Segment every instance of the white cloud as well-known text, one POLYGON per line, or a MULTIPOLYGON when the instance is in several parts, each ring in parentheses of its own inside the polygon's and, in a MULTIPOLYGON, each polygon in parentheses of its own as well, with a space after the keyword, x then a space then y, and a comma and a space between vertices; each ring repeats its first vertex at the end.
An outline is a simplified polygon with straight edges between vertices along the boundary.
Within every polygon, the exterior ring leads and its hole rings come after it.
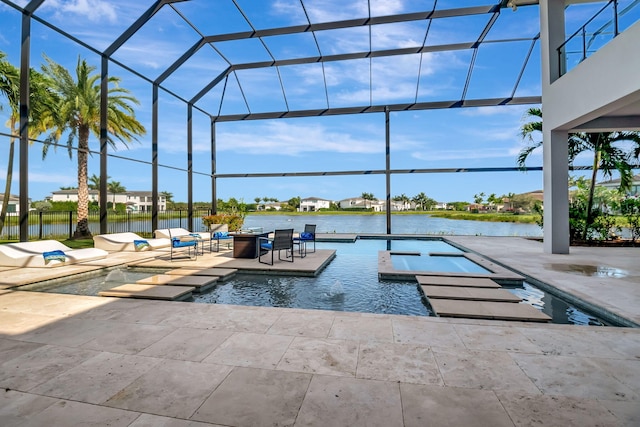
POLYGON ((514 159, 514 166, 517 154, 520 150, 520 147, 493 147, 489 148, 473 148, 457 150, 438 150, 414 152, 410 156, 418 160, 433 161, 452 160, 471 159, 475 160, 480 159, 501 158, 505 158, 509 157, 514 159))
POLYGON ((117 21, 118 13, 112 2, 100 0, 72 0, 68 1, 56 0, 48 0, 43 4, 43 8, 51 9, 55 10, 55 18, 64 20, 65 14, 73 14, 87 19, 92 22, 99 22, 105 19, 112 23, 117 21))
POLYGON ((250 132, 221 132, 217 137, 217 148, 221 151, 234 151, 251 154, 278 153, 284 156, 296 156, 303 153, 316 152, 351 153, 362 153, 367 154, 383 152, 385 146, 363 136, 357 138, 350 134, 328 131, 325 127, 318 125, 299 125, 280 121, 276 121, 252 128, 250 132))
MULTIPOLYGON (((28 180, 31 183, 48 183, 53 185, 64 186, 77 185, 77 175, 74 173, 70 174, 58 173, 52 173, 49 171, 41 173, 39 172, 29 171, 28 180)), ((6 182, 6 168, 2 168, 0 171, 1 182, 3 187, 6 182)), ((16 185, 19 183, 17 172, 14 165, 14 171, 12 183, 16 185)), ((75 167, 69 167, 75 172, 75 167)))

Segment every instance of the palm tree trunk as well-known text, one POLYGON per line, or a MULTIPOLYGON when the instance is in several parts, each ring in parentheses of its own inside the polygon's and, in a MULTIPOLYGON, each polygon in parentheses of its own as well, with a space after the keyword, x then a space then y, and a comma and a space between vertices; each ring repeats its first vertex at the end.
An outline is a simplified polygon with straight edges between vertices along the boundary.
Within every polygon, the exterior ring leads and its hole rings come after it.
POLYGON ((0 213, 0 234, 2 231, 5 223, 8 207, 10 196, 12 177, 12 173, 14 158, 14 153, 15 147, 14 140, 15 140, 12 136, 9 141, 10 146, 9 149, 9 156, 8 160, 6 181, 5 190, 2 206, 0 213))
POLYGON ((592 212, 594 194, 597 175, 598 168, 600 161, 600 154, 598 146, 598 142, 596 141, 594 158, 593 167, 588 199, 586 217, 585 226, 583 232, 582 239, 585 240, 587 239, 587 234, 593 220, 591 210, 592 212))
POLYGON ((89 129, 85 126, 80 126, 78 138, 78 150, 77 154, 78 164, 78 197, 77 228, 74 234, 74 238, 88 238, 92 236, 88 225, 88 168, 87 164, 88 156, 88 147, 89 129))

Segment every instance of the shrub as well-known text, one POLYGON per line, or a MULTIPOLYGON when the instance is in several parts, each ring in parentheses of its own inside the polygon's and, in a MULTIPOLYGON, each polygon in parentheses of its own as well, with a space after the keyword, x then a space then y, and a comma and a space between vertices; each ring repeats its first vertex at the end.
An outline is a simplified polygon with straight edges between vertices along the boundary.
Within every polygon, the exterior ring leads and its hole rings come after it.
POLYGON ((204 225, 209 228, 211 224, 227 224, 230 231, 238 231, 242 228, 244 221, 244 216, 233 214, 218 214, 216 215, 210 215, 202 217, 204 225))
POLYGON ((640 199, 636 198, 629 198, 622 200, 619 204, 619 208, 621 213, 625 216, 629 230, 631 234, 632 241, 635 242, 640 236, 640 199))

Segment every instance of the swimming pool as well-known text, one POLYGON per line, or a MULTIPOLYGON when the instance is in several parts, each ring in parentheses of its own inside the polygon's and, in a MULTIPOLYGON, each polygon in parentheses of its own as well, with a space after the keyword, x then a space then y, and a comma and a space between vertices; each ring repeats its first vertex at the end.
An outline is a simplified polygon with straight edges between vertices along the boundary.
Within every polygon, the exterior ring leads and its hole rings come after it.
MULTIPOLYGON (((206 293, 194 295, 192 302, 256 306, 265 306, 372 313, 426 316, 433 315, 428 304, 415 280, 393 279, 379 279, 378 270, 379 253, 404 252, 451 254, 451 258, 460 258, 464 251, 441 240, 368 238, 347 243, 333 242, 317 242, 317 249, 336 249, 336 256, 317 277, 282 276, 258 274, 238 274, 230 280, 219 284, 206 293)), ((23 286, 21 290, 88 295, 98 295, 99 291, 109 289, 123 283, 129 283, 167 270, 124 269, 105 272, 101 275, 56 282, 23 286)), ((526 282, 504 287, 522 298, 527 303, 539 309, 551 317, 553 323, 596 325, 605 325, 603 321, 550 294, 543 291, 526 282)))

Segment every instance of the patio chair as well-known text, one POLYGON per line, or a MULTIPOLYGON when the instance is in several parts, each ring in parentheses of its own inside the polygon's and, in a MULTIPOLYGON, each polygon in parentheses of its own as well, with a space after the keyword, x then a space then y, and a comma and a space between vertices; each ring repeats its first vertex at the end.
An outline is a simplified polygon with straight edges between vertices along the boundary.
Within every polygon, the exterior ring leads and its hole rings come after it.
POLYGON ((177 257, 173 254, 180 249, 186 248, 188 252, 188 258, 197 260, 198 250, 198 238, 191 235, 172 236, 171 229, 168 229, 169 234, 171 242, 170 251, 170 259, 171 261, 177 257), (191 255, 192 247, 194 255, 191 255))
POLYGON ((313 242, 313 251, 308 251, 314 253, 316 249, 315 245, 316 225, 314 224, 305 224, 304 232, 300 233, 299 237, 293 238, 294 244, 299 246, 299 252, 302 257, 306 256, 307 250, 307 243, 313 242))
POLYGON ((278 259, 284 261, 293 262, 293 229, 283 229, 279 230, 275 230, 273 240, 266 237, 259 237, 259 262, 265 264, 273 265, 274 261, 274 252, 278 251, 278 259), (267 254, 271 251, 271 261, 270 263, 262 261, 262 254, 267 254), (281 259, 281 251, 285 249, 285 259, 281 259), (289 260, 289 251, 291 255, 289 260))
POLYGON ((216 252, 219 252, 221 242, 227 242, 227 248, 229 248, 231 242, 233 241, 233 237, 229 235, 228 224, 210 224, 210 252, 213 251, 212 247, 214 240, 216 243, 216 252))

